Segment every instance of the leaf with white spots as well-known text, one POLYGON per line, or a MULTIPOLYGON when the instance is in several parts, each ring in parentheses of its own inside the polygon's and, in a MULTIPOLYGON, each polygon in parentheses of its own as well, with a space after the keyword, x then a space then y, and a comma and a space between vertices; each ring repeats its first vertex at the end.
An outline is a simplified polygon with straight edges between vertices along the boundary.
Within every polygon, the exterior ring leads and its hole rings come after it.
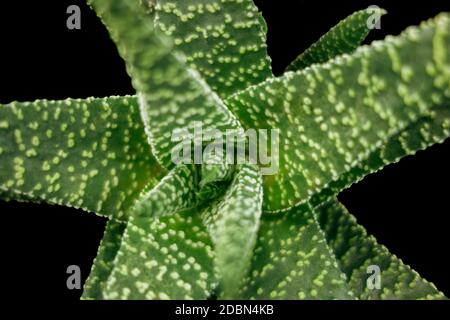
POLYGON ((198 201, 202 202, 214 199, 224 194, 230 182, 234 178, 236 166, 234 165, 225 163, 224 158, 218 155, 209 155, 204 157, 206 161, 200 166, 199 173, 200 173, 199 180, 199 189, 197 193, 198 201))
MULTIPOLYGON (((262 203, 262 183, 258 168, 254 166, 242 166, 238 170, 226 192, 225 178, 222 174, 228 170, 217 170, 223 166, 211 166, 201 166, 212 170, 203 170, 202 174, 214 172, 221 179, 217 180, 208 175, 200 191, 210 185, 218 184, 220 193, 225 195, 209 204, 203 211, 202 216, 214 244, 215 257, 214 261, 216 270, 219 275, 223 296, 233 297, 238 289, 243 277, 248 270, 258 229, 262 203)), ((145 217, 153 217, 170 216, 174 221, 186 213, 176 214, 180 209, 184 211, 189 207, 200 203, 196 197, 195 172, 190 166, 183 165, 174 169, 153 188, 148 193, 144 193, 130 212, 130 233, 136 231, 136 224, 143 226, 147 224, 157 225, 145 217)), ((110 270, 103 266, 107 265, 110 269, 112 264, 101 256, 97 263, 101 266, 94 269, 93 283, 89 286, 99 290, 99 283, 110 270), (98 275, 97 269, 101 270, 104 274, 98 275)), ((117 266, 124 264, 121 268, 136 268, 132 258, 128 256, 124 259, 113 264, 117 266)), ((127 244, 123 244, 122 252, 128 250, 127 244)), ((153 288, 154 298, 161 298, 153 288)), ((109 239, 106 244, 101 244, 111 246, 109 239)), ((138 297, 133 295, 128 298, 134 299, 138 297)), ((165 239, 164 234, 158 240, 165 239)), ((115 297, 108 294, 105 297, 115 297)), ((136 239, 132 243, 138 243, 136 239)), ((191 212, 202 210, 196 209, 191 212)), ((150 234, 155 235, 151 230, 150 234)), ((169 296, 173 295, 165 292, 169 296)), ((144 235, 143 231, 139 234, 144 235)))
POLYGON ((152 22, 144 14, 136 1, 120 1, 92 0, 90 2, 109 30, 112 38, 118 46, 119 51, 124 58, 133 81, 133 85, 139 94, 142 117, 153 148, 153 153, 163 166, 167 168, 173 168, 172 152, 180 142, 174 141, 174 135, 181 130, 193 130, 195 123, 200 121, 204 129, 216 129, 222 132, 230 128, 238 129, 240 125, 218 96, 199 75, 196 71, 188 67, 183 55, 174 50, 174 46, 169 39, 159 32, 156 32, 152 22))
POLYGON ((126 227, 125 223, 118 222, 114 220, 109 220, 106 225, 103 238, 101 242, 89 276, 84 285, 82 299, 93 300, 102 299, 103 289, 104 291, 104 285, 112 271, 114 266, 114 260, 120 247, 122 237, 126 227))
POLYGON ((112 97, 103 99, 90 98, 85 100, 69 99, 62 101, 53 101, 41 100, 31 103, 14 102, 6 105, 0 105, 0 188, 2 197, 11 200, 44 202, 74 207, 124 220, 126 212, 146 185, 154 184, 165 171, 157 163, 151 153, 140 117, 137 101, 132 97, 112 97))
POLYGON ((157 0, 139 0, 141 6, 147 14, 149 14, 153 19, 155 10, 156 2, 157 0))
POLYGON ((333 200, 317 208, 319 222, 326 235, 327 241, 337 257, 340 268, 347 276, 350 287, 359 299, 444 299, 445 297, 434 285, 421 278, 418 274, 394 255, 389 252, 385 247, 379 244, 373 236, 369 236, 364 228, 357 224, 356 220, 337 200, 333 200), (372 273, 367 272, 369 266, 374 265, 380 267, 380 289, 374 288, 370 289, 367 285, 367 279, 372 273))
MULTIPOLYGON (((347 187, 361 179, 368 174, 377 170, 388 164, 396 162, 404 156, 413 154, 445 139, 450 136, 450 107, 434 107, 430 114, 392 138, 378 149, 371 153, 367 160, 360 163, 354 168, 329 184, 324 190, 312 196, 310 203, 314 206, 321 204, 347 187)), ((312 64, 325 62, 341 54, 353 52, 370 32, 367 26, 367 20, 374 13, 369 9, 356 12, 345 19, 333 28, 316 43, 301 55, 287 69, 293 71, 302 69, 312 64)), ((380 15, 386 13, 381 8, 380 15)))
POLYGON ((121 245, 114 262, 114 267, 105 284, 102 298, 107 299, 206 299, 211 295, 217 284, 213 266, 213 250, 208 233, 202 224, 200 217, 196 211, 192 211, 154 219, 135 217, 131 216, 122 239, 121 245))
POLYGON ((244 277, 248 271, 259 227, 262 210, 262 181, 260 173, 256 165, 242 165, 237 168, 233 180, 224 195, 209 206, 202 214, 204 222, 208 229, 214 245, 215 257, 215 266, 220 279, 220 286, 219 290, 222 298, 235 298, 244 277))
POLYGON ((323 189, 311 197, 310 204, 315 207, 330 199, 344 189, 359 181, 369 174, 381 169, 385 166, 399 161, 402 157, 415 154, 418 150, 423 150, 437 143, 442 143, 446 138, 450 137, 450 103, 446 103, 441 106, 434 107, 428 116, 422 118, 408 127, 403 131, 389 139, 388 141, 370 154, 367 159, 361 162, 337 179, 331 182, 323 189))
POLYGON ((154 187, 144 191, 130 210, 129 215, 144 217, 157 217, 163 215, 169 215, 177 213, 181 211, 194 209, 199 207, 206 202, 216 198, 224 193, 234 172, 234 166, 223 164, 205 164, 201 166, 189 165, 180 164, 172 170, 154 187))
POLYGON ((422 118, 430 115, 434 107, 444 105, 450 99, 449 24, 449 16, 444 14, 434 20, 409 29, 398 37, 390 37, 382 42, 375 42, 370 46, 360 48, 353 55, 344 55, 321 65, 314 65, 297 73, 289 72, 279 78, 270 80, 241 92, 227 99, 226 103, 246 128, 280 128, 279 151, 279 171, 275 176, 265 176, 264 187, 265 194, 264 209, 270 211, 282 210, 307 201, 315 194, 368 158, 373 151, 378 149, 390 138, 422 118))
MULTIPOLYGON (((369 19, 374 13, 372 9, 359 10, 341 21, 324 35, 314 44, 300 55, 288 66, 287 71, 297 71, 305 68, 313 64, 317 64, 324 63, 339 55, 347 53, 351 53, 358 48, 371 31, 369 28, 368 23, 369 19)), ((379 15, 381 16, 386 13, 384 10, 380 9, 379 15)))
POLYGON ((285 75, 277 79, 271 78, 270 63, 266 53, 264 21, 251 0, 159 0, 156 8, 154 0, 114 1, 92 0, 93 5, 106 24, 126 63, 139 97, 134 97, 18 103, 0 106, 0 198, 54 203, 77 207, 111 216, 83 295, 85 299, 205 299, 217 293, 220 298, 299 299, 342 298, 383 299, 412 298, 445 298, 439 291, 380 245, 336 202, 319 206, 345 187, 389 163, 448 137, 450 132, 450 109, 449 16, 445 15, 396 37, 364 47, 349 55, 367 34, 368 11, 357 12, 339 24, 302 55, 285 75), (198 138, 197 124, 222 134, 227 129, 241 129, 241 123, 248 129, 280 129, 280 150, 270 149, 271 156, 280 156, 277 175, 262 177, 256 165, 234 165, 223 162, 216 152, 212 162, 200 166, 179 164, 171 158, 182 137, 198 138), (366 267, 377 264, 382 270, 382 291, 368 290, 366 267), (285 210, 284 214, 262 216, 263 189, 266 210, 285 210), (172 170, 161 180, 166 171, 158 163, 172 170))
POLYGON ((352 293, 346 283, 346 277, 340 270, 333 254, 326 244, 325 236, 308 206, 302 206, 290 210, 287 214, 279 215, 263 215, 261 225, 250 272, 242 291, 242 298, 249 299, 352 299, 352 293))
POLYGON ((270 61, 267 52, 265 29, 265 21, 252 0, 159 0, 156 9, 156 27, 173 38, 176 48, 185 54, 188 65, 197 70, 210 86, 214 90, 223 98, 252 85, 259 83, 272 76, 270 61))
POLYGON ((170 215, 185 210, 195 208, 197 205, 196 189, 197 191, 196 180, 197 180, 195 167, 192 165, 179 165, 170 172, 154 187, 142 194, 130 210, 129 215, 139 217, 157 217, 163 215, 170 215))

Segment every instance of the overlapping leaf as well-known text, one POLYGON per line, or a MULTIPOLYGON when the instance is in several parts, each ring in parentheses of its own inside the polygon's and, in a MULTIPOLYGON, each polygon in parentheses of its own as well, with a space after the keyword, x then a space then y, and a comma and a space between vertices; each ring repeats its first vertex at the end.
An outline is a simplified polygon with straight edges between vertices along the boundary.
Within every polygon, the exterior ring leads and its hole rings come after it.
POLYGON ((248 270, 254 247, 256 241, 260 218, 262 211, 262 180, 258 168, 254 165, 243 165, 238 168, 233 180, 223 196, 219 199, 211 204, 202 214, 204 222, 208 229, 214 244, 215 252, 215 263, 221 282, 221 297, 226 298, 234 298, 242 283, 242 281, 248 270))
POLYGON ((157 217, 163 215, 169 215, 177 213, 183 210, 195 208, 198 204, 196 195, 197 191, 197 180, 195 167, 191 165, 179 165, 170 172, 153 188, 144 192, 130 209, 130 215, 142 217, 157 217))
POLYGON ((145 185, 152 185, 164 171, 151 154, 140 118, 136 99, 131 97, 112 97, 105 99, 99 99, 52 101, 42 100, 31 103, 21 103, 17 102, 0 106, 0 188, 3 198, 39 201, 75 207, 121 219, 125 218, 126 210, 135 200, 145 185))
POLYGON ((178 143, 171 140, 177 129, 193 131, 196 122, 200 122, 204 128, 217 129, 222 133, 228 129, 240 127, 238 122, 225 106, 218 96, 209 87, 196 71, 188 67, 182 55, 174 51, 173 45, 169 39, 156 32, 152 22, 148 20, 136 1, 120 1, 92 0, 92 4, 109 30, 127 64, 128 70, 132 77, 134 86, 140 96, 141 113, 152 145, 154 154, 163 166, 170 169, 174 165, 171 157, 171 153, 178 143))
POLYGON ((441 15, 434 21, 425 23, 419 28, 411 28, 400 36, 375 43, 370 47, 362 47, 352 56, 345 55, 322 65, 316 65, 298 73, 286 73, 283 77, 252 87, 227 99, 227 104, 246 128, 280 128, 280 151, 280 168, 278 175, 265 178, 265 210, 281 210, 308 199, 314 194, 367 158, 370 153, 377 149, 391 137, 432 111, 433 107, 441 105, 449 99, 449 19, 447 15, 441 15))
MULTIPOLYGON (((162 229, 170 235, 176 236, 173 230, 174 226, 180 230, 190 229, 182 219, 187 214, 189 221, 202 217, 203 223, 207 228, 209 235, 203 235, 200 228, 197 224, 193 226, 192 232, 199 232, 205 244, 211 236, 215 254, 213 261, 220 287, 219 291, 222 297, 234 297, 242 282, 244 276, 248 270, 258 229, 262 203, 262 184, 258 168, 244 165, 238 171, 228 189, 221 188, 222 197, 201 208, 194 209, 186 213, 186 207, 199 202, 193 198, 180 207, 185 213, 176 213, 172 204, 167 204, 168 214, 163 212, 165 206, 157 201, 167 202, 170 198, 175 204, 179 200, 176 191, 171 195, 165 191, 175 187, 184 189, 191 184, 191 180, 187 181, 181 180, 180 175, 175 175, 176 169, 167 176, 153 189, 147 194, 140 198, 139 210, 131 210, 132 217, 127 228, 127 232, 134 235, 132 239, 108 233, 118 233, 112 228, 106 230, 107 240, 102 242, 98 260, 94 265, 92 278, 85 289, 90 293, 86 297, 98 297, 100 292, 104 292, 103 298, 115 299, 123 296, 104 284, 105 276, 115 283, 114 277, 120 277, 120 284, 116 288, 122 287, 130 276, 117 270, 138 269, 139 264, 144 265, 146 257, 152 257, 152 265, 158 263, 163 270, 168 260, 164 258, 164 251, 159 252, 159 247, 166 245, 167 235, 155 234, 156 230, 162 229), (112 256, 112 240, 116 240, 115 247, 122 241, 121 249, 114 263, 107 259, 112 256), (149 254, 144 256, 141 252, 137 258, 137 252, 134 248, 143 249, 149 247, 149 254), (162 193, 166 198, 161 199, 153 195, 162 193), (144 216, 153 216, 157 220, 145 219, 144 216), (117 268, 116 272, 111 272, 111 267, 117 268), (146 234, 153 241, 149 244, 146 234), (169 220, 173 225, 165 227, 169 220), (121 260, 120 255, 126 256, 121 260), (160 222, 164 227, 159 226, 160 222)), ((155 279, 155 272, 151 272, 144 268, 145 272, 141 273, 134 271, 139 283, 149 283, 153 284, 151 292, 131 292, 128 298, 133 299, 142 298, 146 295, 155 293, 154 298, 175 297, 182 299, 191 297, 186 291, 184 297, 178 288, 164 286, 155 279), (165 293, 161 296, 156 293, 161 291, 165 293)), ((188 239, 174 237, 170 246, 185 246, 184 241, 192 242, 188 239)), ((192 288, 197 278, 190 278, 186 276, 183 283, 185 288, 192 288)), ((210 258, 205 252, 199 251, 198 259, 204 261, 205 257, 210 258)), ((213 288, 212 283, 208 288, 211 294, 213 288)), ((183 273, 180 269, 172 272, 183 273)), ((207 271, 208 276, 212 275, 212 271, 207 271)), ((202 278, 206 275, 202 270, 202 278)), ((207 247, 208 255, 211 248, 207 247)), ((136 284, 132 291, 138 288, 136 284)))
MULTIPOLYGON (((174 169, 153 188, 165 172, 151 155, 138 115, 136 98, 87 99, 0 106, 0 156, 0 196, 20 200, 44 201, 75 206, 129 220, 126 225, 110 219, 90 277, 85 286, 84 299, 207 299, 214 290, 222 298, 276 298, 281 299, 352 298, 354 292, 357 298, 443 298, 442 294, 370 237, 341 206, 334 202, 312 209, 351 183, 390 162, 449 136, 450 114, 449 18, 445 15, 419 28, 414 28, 399 37, 310 68, 239 91, 271 76, 265 45, 264 22, 251 0, 159 1, 155 9, 153 0, 131 2, 92 0, 93 5, 106 24, 125 59, 139 97, 140 110, 154 154, 165 167, 174 169), (221 162, 198 167, 182 164, 174 168, 171 153, 175 144, 171 139, 178 128, 192 130, 198 122, 207 129, 241 128, 236 115, 246 128, 282 128, 281 149, 270 151, 281 156, 280 173, 265 178, 266 210, 288 209, 284 215, 264 216, 259 232, 262 201, 262 182, 258 169, 252 165, 232 166, 221 162), (378 264, 383 270, 383 291, 371 291, 365 286, 366 266, 378 264), (227 102, 232 114, 220 99, 236 92, 227 102), (102 158, 101 164, 90 160, 102 158)), ((340 23, 295 61, 292 70, 327 61, 343 53, 350 53, 367 34, 368 11, 361 11, 340 23)))
MULTIPOLYGON (((393 255, 383 246, 379 245, 372 236, 368 236, 364 228, 358 225, 353 217, 336 201, 330 201, 321 205, 317 210, 319 221, 326 234, 328 243, 337 256, 340 268, 347 274, 350 287, 359 299, 440 299, 444 298, 443 294, 436 289, 434 285, 421 278, 418 274, 393 255), (382 266, 382 289, 369 289, 366 282, 368 276, 367 269, 371 265, 382 266)), ((377 168, 382 168, 384 165, 398 161, 401 157, 411 154, 434 143, 441 142, 450 135, 450 110, 447 105, 433 108, 430 114, 390 139, 387 143, 376 150, 367 159, 332 183, 320 193, 314 195, 311 201, 312 205, 319 205, 344 188, 377 168)), ((323 62, 345 52, 339 50, 344 50, 345 46, 339 47, 339 41, 325 42, 336 36, 336 32, 340 29, 342 40, 347 41, 348 45, 345 51, 351 52, 369 31, 364 32, 367 16, 362 19, 363 15, 358 12, 343 21, 326 35, 316 44, 303 54, 290 66, 290 70, 300 69, 314 63, 323 62), (360 39, 352 38, 351 34, 344 34, 353 23, 359 24, 360 29, 353 30, 360 39), (322 46, 326 46, 326 50, 318 49, 322 46), (322 56, 316 50, 324 52, 322 56), (359 14, 361 19, 356 19, 359 14)))
POLYGON ((317 211, 320 224, 326 235, 327 242, 335 253, 340 267, 347 276, 350 287, 359 299, 444 299, 444 295, 436 289, 434 285, 421 278, 417 273, 395 256, 390 253, 385 247, 379 244, 373 236, 368 236, 366 230, 356 223, 356 219, 347 212, 345 208, 336 201, 333 200, 319 207, 317 211), (380 267, 380 289, 367 287, 368 272, 367 268, 374 265, 380 267))
MULTIPOLYGON (((443 106, 436 106, 430 111, 429 115, 412 124, 406 129, 372 152, 369 157, 331 183, 323 190, 313 195, 310 202, 314 207, 328 200, 345 188, 358 181, 371 172, 381 169, 385 165, 396 162, 403 157, 424 149, 435 143, 439 143, 450 136, 450 110, 447 102, 443 106)), ((367 9, 355 13, 342 21, 325 35, 315 44, 290 65, 289 70, 298 70, 316 63, 325 62, 341 54, 353 52, 369 32, 367 26, 369 15, 373 14, 372 10, 367 9), (343 42, 348 45, 339 45, 343 42)), ((382 9, 378 9, 380 16, 386 12, 382 9)), ((435 70, 430 69, 431 76, 435 76, 435 70)))

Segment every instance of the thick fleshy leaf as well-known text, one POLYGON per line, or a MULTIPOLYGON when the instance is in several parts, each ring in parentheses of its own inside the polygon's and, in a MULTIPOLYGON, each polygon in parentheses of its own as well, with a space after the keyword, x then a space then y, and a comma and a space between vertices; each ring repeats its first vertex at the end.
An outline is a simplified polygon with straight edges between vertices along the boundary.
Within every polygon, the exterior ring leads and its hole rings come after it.
POLYGON ((226 190, 234 172, 234 166, 229 166, 225 164, 205 164, 200 167, 192 165, 185 165, 181 164, 172 170, 155 186, 144 191, 133 206, 129 210, 129 215, 144 217, 155 217, 163 215, 170 215, 181 211, 193 209, 202 206, 205 202, 210 201, 222 195, 226 190))
POLYGON ((213 249, 208 235, 197 212, 193 211, 154 219, 131 217, 123 236, 120 248, 114 260, 114 266, 104 286, 102 298, 107 299, 206 299, 211 295, 217 284, 213 269, 213 249))
POLYGON ((154 17, 155 8, 157 0, 139 0, 141 6, 146 13, 153 17, 154 17))
POLYGON ((246 299, 353 299, 352 293, 347 285, 345 276, 339 269, 335 258, 332 252, 326 244, 325 236, 318 224, 313 213, 308 206, 299 206, 282 215, 263 215, 257 243, 253 258, 251 271, 242 292, 242 297, 246 299))
POLYGON ((418 273, 413 270, 376 241, 373 236, 369 236, 364 228, 357 224, 356 220, 337 200, 332 200, 317 209, 320 224, 326 235, 328 244, 334 251, 341 269, 347 276, 350 287, 359 299, 445 299, 444 295, 436 289, 434 285, 421 278, 418 273), (368 286, 367 281, 368 277, 372 275, 373 271, 368 272, 368 266, 376 266, 380 268, 380 289, 368 286))
POLYGON ((236 294, 242 284, 242 281, 248 270, 257 236, 262 210, 262 178, 256 165, 243 165, 238 167, 234 178, 223 197, 212 203, 203 213, 204 222, 207 227, 214 245, 215 255, 215 265, 221 282, 220 293, 222 298, 236 298, 236 294))
POLYGON ((126 227, 126 223, 118 222, 114 220, 109 220, 106 225, 103 238, 101 242, 89 276, 84 285, 82 299, 90 300, 94 299, 95 300, 102 299, 103 295, 104 285, 112 271, 114 267, 114 260, 120 247, 122 237, 126 227))
POLYGON ((313 64, 319 64, 324 63, 339 55, 352 52, 358 48, 370 32, 368 21, 375 14, 379 19, 386 12, 380 8, 378 13, 371 9, 364 10, 359 10, 340 22, 323 36, 315 43, 298 57, 288 66, 287 71, 297 71, 305 68, 313 64))
POLYGON ((176 48, 185 54, 189 66, 197 70, 212 88, 223 98, 228 96, 247 87, 261 82, 272 75, 269 58, 267 52, 265 29, 265 22, 252 0, 184 0, 180 1, 172 0, 159 0, 156 9, 156 26, 166 34, 173 38, 176 48))
POLYGON ((185 210, 194 208, 198 205, 196 196, 197 186, 196 168, 192 165, 179 165, 170 172, 154 187, 142 194, 130 210, 129 215, 141 217, 157 217, 163 215, 170 215, 185 210))
POLYGON ((311 197, 310 204, 315 207, 328 200, 344 189, 359 181, 367 175, 381 169, 385 166, 399 161, 402 157, 415 154, 417 151, 422 150, 436 143, 442 143, 446 138, 450 137, 450 102, 442 106, 434 107, 430 114, 410 126, 405 130, 389 139, 389 141, 371 153, 367 159, 359 163, 349 171, 342 175, 336 180, 332 181, 329 185, 311 197))
POLYGON ((135 200, 145 186, 154 184, 165 171, 157 163, 150 151, 139 114, 139 109, 136 99, 132 97, 112 97, 103 99, 70 99, 62 101, 53 101, 41 100, 31 103, 22 103, 16 102, 0 106, 0 187, 2 198, 33 201, 41 201, 80 208, 103 215, 124 219, 126 211, 135 200))
POLYGON ((217 95, 199 75, 196 71, 188 67, 183 55, 175 51, 172 42, 160 33, 156 32, 152 22, 143 13, 137 1, 121 1, 94 0, 90 1, 108 28, 113 39, 118 46, 119 51, 126 61, 128 71, 132 77, 134 86, 140 96, 141 113, 153 148, 153 153, 163 166, 167 168, 173 167, 172 152, 179 143, 173 139, 178 129, 193 131, 196 123, 200 123, 203 129, 216 129, 223 133, 228 129, 241 127, 238 122, 217 95))
MULTIPOLYGON (((361 179, 368 174, 380 169, 384 166, 398 161, 403 157, 424 149, 435 143, 439 143, 450 136, 450 109, 448 105, 434 108, 430 115, 413 124, 397 135, 393 137, 384 145, 370 154, 368 159, 360 163, 353 169, 339 177, 339 179, 330 183, 328 187, 313 196, 310 202, 314 207, 326 201, 347 187, 361 179)), ((325 35, 315 44, 293 62, 288 69, 292 71, 303 69, 311 64, 325 62, 341 54, 353 52, 370 32, 367 25, 368 18, 373 14, 373 10, 362 10, 353 14, 342 21, 325 35)), ((385 14, 385 10, 380 10, 379 15, 385 14)))
POLYGON ((450 109, 449 19, 444 16, 420 29, 412 29, 401 37, 361 49, 351 56, 345 55, 322 65, 317 64, 353 49, 365 31, 356 27, 348 47, 339 43, 351 26, 362 26, 352 17, 341 23, 300 58, 301 62, 313 67, 249 88, 226 101, 233 109, 231 113, 209 86, 222 97, 263 80, 269 71, 265 50, 262 19, 250 0, 213 0, 159 1, 157 23, 154 27, 154 0, 117 1, 93 0, 118 44, 140 98, 140 109, 148 135, 144 134, 135 97, 10 104, 0 108, 0 198, 40 201, 82 207, 111 217, 83 295, 84 299, 202 299, 218 293, 220 298, 284 298, 288 299, 353 298, 351 290, 361 299, 444 298, 442 294, 379 244, 336 202, 314 208, 348 185, 388 163, 450 136, 450 109), (264 179, 269 210, 285 210, 285 214, 264 216, 259 230, 262 201, 262 180, 257 168, 252 166, 234 166, 221 162, 203 166, 174 165, 170 155, 175 145, 171 139, 178 128, 191 130, 200 123, 204 129, 216 128, 220 130, 240 128, 236 114, 248 128, 281 128, 281 150, 270 150, 281 157, 281 173, 264 179), (366 285, 368 265, 378 265, 382 271, 382 290, 369 290, 366 285), (156 164, 147 142, 148 136, 159 161, 172 171, 154 187, 166 171, 156 164), (174 36, 174 44, 155 28, 174 36), (185 211, 201 202, 203 207, 185 211), (115 220, 129 218, 127 224, 115 220))
POLYGON ((273 176, 266 176, 264 181, 265 193, 264 210, 275 211, 285 209, 308 200, 316 193, 366 159, 373 151, 378 149, 390 138, 421 118, 430 114, 434 107, 443 105, 450 98, 449 31, 449 16, 444 14, 431 21, 410 29, 398 37, 391 37, 382 42, 375 42, 369 47, 362 47, 352 55, 343 55, 323 65, 315 65, 296 73, 288 72, 284 76, 250 88, 227 99, 227 104, 246 128, 280 128, 280 150, 271 151, 280 155, 279 172, 273 176))
POLYGON ((202 202, 214 199, 224 194, 224 193, 235 173, 236 166, 230 164, 224 163, 221 157, 217 158, 217 161, 214 161, 214 158, 206 157, 207 162, 202 164, 200 169, 199 186, 199 190, 197 193, 198 202, 202 202))

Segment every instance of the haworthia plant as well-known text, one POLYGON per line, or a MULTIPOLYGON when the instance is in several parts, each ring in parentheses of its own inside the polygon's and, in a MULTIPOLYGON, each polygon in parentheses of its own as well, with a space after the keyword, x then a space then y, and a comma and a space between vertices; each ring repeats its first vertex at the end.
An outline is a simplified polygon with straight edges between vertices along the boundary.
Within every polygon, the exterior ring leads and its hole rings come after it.
MULTIPOLYGON (((367 21, 371 12, 362 10, 343 20, 296 59, 280 77, 273 77, 266 48, 266 24, 252 0, 136 0, 130 1, 90 0, 90 4, 105 24, 125 61, 137 95, 133 96, 54 101, 16 102, 0 106, 0 197, 5 200, 44 202, 80 208, 109 218, 91 273, 84 287, 83 299, 209 299, 214 298, 263 299, 444 299, 444 295, 370 236, 335 198, 340 191, 386 165, 446 139, 450 133, 450 16, 444 14, 394 37, 359 48, 369 31, 367 21), (280 133, 278 150, 269 147, 271 155, 276 155, 278 172, 262 176, 264 163, 230 163, 218 154, 214 154, 212 163, 178 163, 173 161, 173 134, 186 128, 189 136, 200 122, 205 130, 214 129, 222 135, 226 130, 277 129, 280 133), (379 267, 382 279, 380 288, 368 287, 367 267, 379 267)), ((213 143, 201 140, 200 151, 208 149, 213 143)))

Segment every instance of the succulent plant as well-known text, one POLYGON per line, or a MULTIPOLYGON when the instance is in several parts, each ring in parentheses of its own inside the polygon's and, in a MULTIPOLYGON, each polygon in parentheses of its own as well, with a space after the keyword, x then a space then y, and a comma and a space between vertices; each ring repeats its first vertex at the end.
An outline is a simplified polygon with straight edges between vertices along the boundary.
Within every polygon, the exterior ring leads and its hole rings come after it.
MULTIPOLYGON (((125 61, 137 95, 55 101, 15 102, 0 106, 0 198, 6 200, 42 202, 79 208, 109 218, 107 226, 83 294, 84 299, 443 299, 444 295, 376 241, 336 199, 337 194, 365 176, 418 151, 445 140, 450 134, 450 17, 445 13, 397 36, 359 47, 369 32, 367 21, 374 12, 363 9, 343 20, 295 60, 281 76, 274 77, 266 48, 267 25, 252 0, 188 0, 126 1, 90 0, 90 4, 105 24, 125 61), (194 128, 199 122, 205 130, 242 132, 249 129, 279 129, 277 150, 270 143, 269 152, 276 160, 277 171, 263 176, 267 163, 249 161, 230 163, 217 153, 217 161, 205 163, 174 163, 172 155, 178 143, 172 139, 174 131, 194 128), (369 271, 375 267, 381 271, 381 288, 367 286, 369 271)), ((201 152, 211 147, 212 142, 201 141, 201 152)))

